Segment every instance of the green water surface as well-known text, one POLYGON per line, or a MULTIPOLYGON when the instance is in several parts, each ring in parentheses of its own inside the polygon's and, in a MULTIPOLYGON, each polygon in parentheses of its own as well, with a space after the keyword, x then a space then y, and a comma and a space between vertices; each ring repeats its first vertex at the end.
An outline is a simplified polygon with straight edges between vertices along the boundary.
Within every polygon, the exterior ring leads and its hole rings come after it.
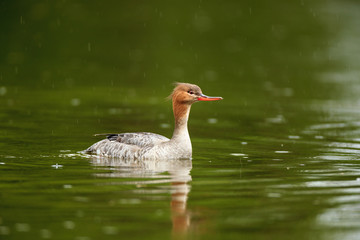
POLYGON ((360 94, 360 44, 360 4, 352 0, 284 1, 95 1, 35 1, 0 1, 1 34, 0 39, 0 239, 65 239, 84 240, 117 239, 360 239, 360 94), (224 97, 224 101, 195 103, 192 107, 189 124, 193 148, 193 160, 135 162, 86 156, 78 152, 101 139, 93 134, 145 131, 155 132, 171 138, 173 126, 171 103, 166 98, 177 81, 198 84, 205 94, 224 97))

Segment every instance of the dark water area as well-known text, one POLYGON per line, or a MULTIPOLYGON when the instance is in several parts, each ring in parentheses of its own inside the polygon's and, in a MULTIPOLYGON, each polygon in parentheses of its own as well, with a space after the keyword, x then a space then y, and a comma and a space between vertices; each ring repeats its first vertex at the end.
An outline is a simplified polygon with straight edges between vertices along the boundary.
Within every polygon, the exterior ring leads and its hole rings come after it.
POLYGON ((123 238, 136 239, 358 239, 360 234, 360 114, 359 17, 360 5, 355 1, 232 1, 170 1, 121 1, 59 1, 0 1, 1 34, 0 43, 0 239, 67 239, 82 240, 123 238), (193 148, 193 160, 123 161, 84 155, 79 152, 100 139, 93 134, 147 131, 171 137, 173 126, 171 103, 166 98, 172 90, 174 81, 198 84, 205 94, 224 97, 224 101, 195 103, 191 110, 189 127, 193 148))

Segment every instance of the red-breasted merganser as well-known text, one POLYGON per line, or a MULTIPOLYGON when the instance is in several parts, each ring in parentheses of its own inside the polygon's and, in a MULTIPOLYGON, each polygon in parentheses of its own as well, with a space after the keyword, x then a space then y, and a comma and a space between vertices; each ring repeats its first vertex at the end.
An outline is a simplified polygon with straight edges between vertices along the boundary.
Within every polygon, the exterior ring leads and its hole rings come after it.
POLYGON ((203 94, 201 90, 197 85, 186 83, 177 83, 171 95, 175 122, 175 126, 172 138, 169 139, 161 135, 147 132, 111 134, 108 134, 106 139, 100 141, 94 144, 85 151, 87 153, 124 159, 137 159, 141 160, 150 159, 189 159, 192 155, 192 147, 187 125, 190 109, 192 104, 199 101, 212 101, 221 100, 221 97, 210 97, 203 94))

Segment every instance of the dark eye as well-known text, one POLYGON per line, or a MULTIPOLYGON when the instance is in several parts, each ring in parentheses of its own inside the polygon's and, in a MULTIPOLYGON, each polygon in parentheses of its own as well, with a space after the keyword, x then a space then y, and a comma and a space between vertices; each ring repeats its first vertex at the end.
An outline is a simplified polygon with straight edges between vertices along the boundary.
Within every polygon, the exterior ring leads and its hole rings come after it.
POLYGON ((190 90, 187 92, 190 94, 194 94, 194 92, 190 90))

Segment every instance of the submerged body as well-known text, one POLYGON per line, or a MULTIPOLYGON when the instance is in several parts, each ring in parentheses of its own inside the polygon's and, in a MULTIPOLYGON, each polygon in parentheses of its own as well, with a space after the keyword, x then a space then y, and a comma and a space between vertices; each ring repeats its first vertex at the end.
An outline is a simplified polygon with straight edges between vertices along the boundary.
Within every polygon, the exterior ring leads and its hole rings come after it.
POLYGON ((106 139, 100 141, 94 144, 85 151, 87 153, 119 158, 126 159, 137 159, 141 160, 150 159, 179 159, 184 158, 189 159, 192 155, 192 149, 190 137, 188 131, 187 124, 192 103, 199 101, 208 101, 221 100, 221 97, 210 97, 203 95, 201 89, 196 85, 185 83, 178 83, 172 94, 173 109, 175 120, 175 126, 173 135, 171 139, 165 137, 157 134, 145 132, 133 133, 109 134, 106 139))
POLYGON ((169 158, 173 159, 186 158, 191 158, 192 150, 190 138, 184 141, 173 141, 161 135, 147 132, 139 132, 137 133, 126 133, 109 135, 107 139, 104 139, 96 143, 87 149, 85 152, 97 154, 97 155, 113 157, 125 159, 165 159, 169 158), (112 137, 116 136, 116 140, 112 137))

